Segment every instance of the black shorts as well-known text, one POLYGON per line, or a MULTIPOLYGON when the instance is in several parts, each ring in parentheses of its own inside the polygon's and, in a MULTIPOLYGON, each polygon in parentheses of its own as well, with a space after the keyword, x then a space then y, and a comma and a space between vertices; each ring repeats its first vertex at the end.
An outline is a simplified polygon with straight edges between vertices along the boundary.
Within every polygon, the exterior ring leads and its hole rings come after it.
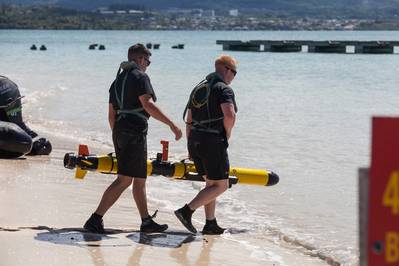
POLYGON ((206 175, 208 179, 213 180, 221 180, 228 179, 229 175, 229 160, 227 150, 227 143, 224 137, 211 133, 205 133, 201 132, 191 131, 188 141, 188 150, 193 160, 198 174, 201 175, 206 175))
POLYGON ((114 146, 118 164, 118 169, 117 173, 121 175, 132 177, 143 178, 147 178, 147 149, 146 134, 145 134, 131 130, 114 128, 112 134, 114 146))

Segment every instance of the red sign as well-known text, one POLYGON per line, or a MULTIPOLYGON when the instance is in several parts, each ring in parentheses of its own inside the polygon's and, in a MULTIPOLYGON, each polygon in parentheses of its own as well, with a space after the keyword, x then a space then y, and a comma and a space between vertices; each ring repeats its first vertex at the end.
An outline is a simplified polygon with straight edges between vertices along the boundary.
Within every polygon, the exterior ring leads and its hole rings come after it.
POLYGON ((368 245, 367 249, 368 259, 368 266, 399 265, 399 118, 383 117, 374 117, 372 127, 372 147, 369 192, 368 237, 368 245))

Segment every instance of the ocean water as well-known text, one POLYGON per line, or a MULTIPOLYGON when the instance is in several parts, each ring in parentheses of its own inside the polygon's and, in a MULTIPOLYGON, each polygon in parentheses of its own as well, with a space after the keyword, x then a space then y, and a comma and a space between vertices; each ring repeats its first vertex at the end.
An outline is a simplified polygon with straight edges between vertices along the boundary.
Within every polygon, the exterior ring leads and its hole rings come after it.
MULTIPOLYGON (((272 187, 248 186, 235 186, 218 199, 217 216, 221 224, 232 228, 248 230, 245 234, 234 234, 223 236, 242 243, 243 247, 251 249, 261 264, 288 265, 262 246, 264 242, 271 243, 291 254, 298 254, 298 265, 305 265, 309 257, 320 261, 320 265, 336 262, 345 265, 358 265, 358 203, 357 168, 370 165, 371 116, 380 115, 398 115, 399 54, 385 55, 288 53, 225 52, 215 43, 217 39, 251 40, 258 39, 365 40, 399 40, 399 32, 266 32, 118 31, 25 31, 1 30, 0 35, 0 74, 8 76, 19 85, 24 98, 23 112, 31 128, 49 135, 53 134, 82 142, 95 142, 112 151, 111 136, 107 120, 108 89, 117 72, 119 63, 126 60, 127 47, 137 42, 161 43, 160 50, 153 50, 152 63, 147 72, 158 97, 158 105, 183 128, 182 114, 191 88, 213 70, 213 60, 222 53, 234 56, 239 62, 238 73, 232 84, 239 109, 229 151, 232 166, 271 169, 280 175, 280 183, 272 187), (48 51, 29 51, 31 44, 47 45, 48 51), (90 43, 104 44, 107 50, 87 50, 90 43), (185 43, 185 50, 170 49, 176 43, 185 43)), ((167 211, 171 211, 191 199, 199 188, 198 184, 187 182, 171 182, 164 179, 155 179, 148 189, 150 202, 161 203, 167 211)), ((175 142, 169 128, 151 119, 147 146, 151 156, 161 149, 159 141, 165 139, 170 141, 170 151, 174 159, 186 158, 185 140, 175 142)))

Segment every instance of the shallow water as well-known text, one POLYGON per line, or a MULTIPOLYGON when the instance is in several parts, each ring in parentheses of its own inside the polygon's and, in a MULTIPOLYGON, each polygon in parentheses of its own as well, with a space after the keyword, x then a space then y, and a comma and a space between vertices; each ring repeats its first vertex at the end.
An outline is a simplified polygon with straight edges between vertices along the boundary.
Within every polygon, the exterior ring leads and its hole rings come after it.
MULTIPOLYGON (((231 165, 242 167, 271 169, 280 175, 280 183, 273 187, 235 186, 222 196, 218 202, 217 212, 220 223, 234 229, 248 230, 245 236, 232 234, 227 236, 254 250, 253 255, 261 261, 274 261, 279 265, 285 264, 262 246, 266 240, 292 254, 298 253, 298 260, 308 257, 319 257, 325 261, 334 261, 347 265, 358 265, 357 226, 357 168, 369 165, 371 119, 372 115, 397 115, 399 111, 399 95, 397 91, 399 63, 397 54, 390 55, 277 53, 226 52, 239 60, 238 75, 231 85, 235 91, 239 110, 230 148, 231 165), (252 240, 248 242, 248 234, 252 240)), ((215 43, 217 39, 231 39, 250 40, 256 39, 369 40, 399 40, 399 32, 232 32, 68 31, 14 31, 2 30, 0 34, 0 73, 8 76, 16 82, 25 96, 23 112, 32 128, 49 135, 53 134, 83 142, 94 141, 112 149, 107 119, 108 90, 120 62, 126 59, 126 50, 132 44, 138 42, 161 43, 160 50, 153 50, 152 63, 148 71, 159 100, 158 105, 183 126, 182 113, 192 87, 213 70, 213 59, 223 52, 215 43), (87 50, 92 42, 106 45, 106 51, 87 50), (29 51, 31 44, 47 45, 48 51, 29 51), (185 43, 185 50, 176 50, 169 48, 176 43, 185 43)), ((200 185, 187 182, 171 182, 161 178, 152 180, 149 190, 150 203, 160 204, 169 212, 193 197, 200 185)), ((152 156, 161 149, 160 139, 170 139, 172 158, 186 158, 185 141, 175 142, 166 126, 151 119, 148 148, 152 156)), ((203 224, 203 216, 198 215, 196 223, 203 224)))

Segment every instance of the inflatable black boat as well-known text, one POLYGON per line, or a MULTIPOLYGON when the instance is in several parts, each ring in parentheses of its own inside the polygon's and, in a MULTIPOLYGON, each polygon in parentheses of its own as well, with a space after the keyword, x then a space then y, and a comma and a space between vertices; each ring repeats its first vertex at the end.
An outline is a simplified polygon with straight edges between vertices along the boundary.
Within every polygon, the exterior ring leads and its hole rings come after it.
POLYGON ((14 158, 19 157, 30 152, 32 148, 32 138, 23 130, 17 125, 13 123, 8 122, 0 121, 0 158, 14 158))

